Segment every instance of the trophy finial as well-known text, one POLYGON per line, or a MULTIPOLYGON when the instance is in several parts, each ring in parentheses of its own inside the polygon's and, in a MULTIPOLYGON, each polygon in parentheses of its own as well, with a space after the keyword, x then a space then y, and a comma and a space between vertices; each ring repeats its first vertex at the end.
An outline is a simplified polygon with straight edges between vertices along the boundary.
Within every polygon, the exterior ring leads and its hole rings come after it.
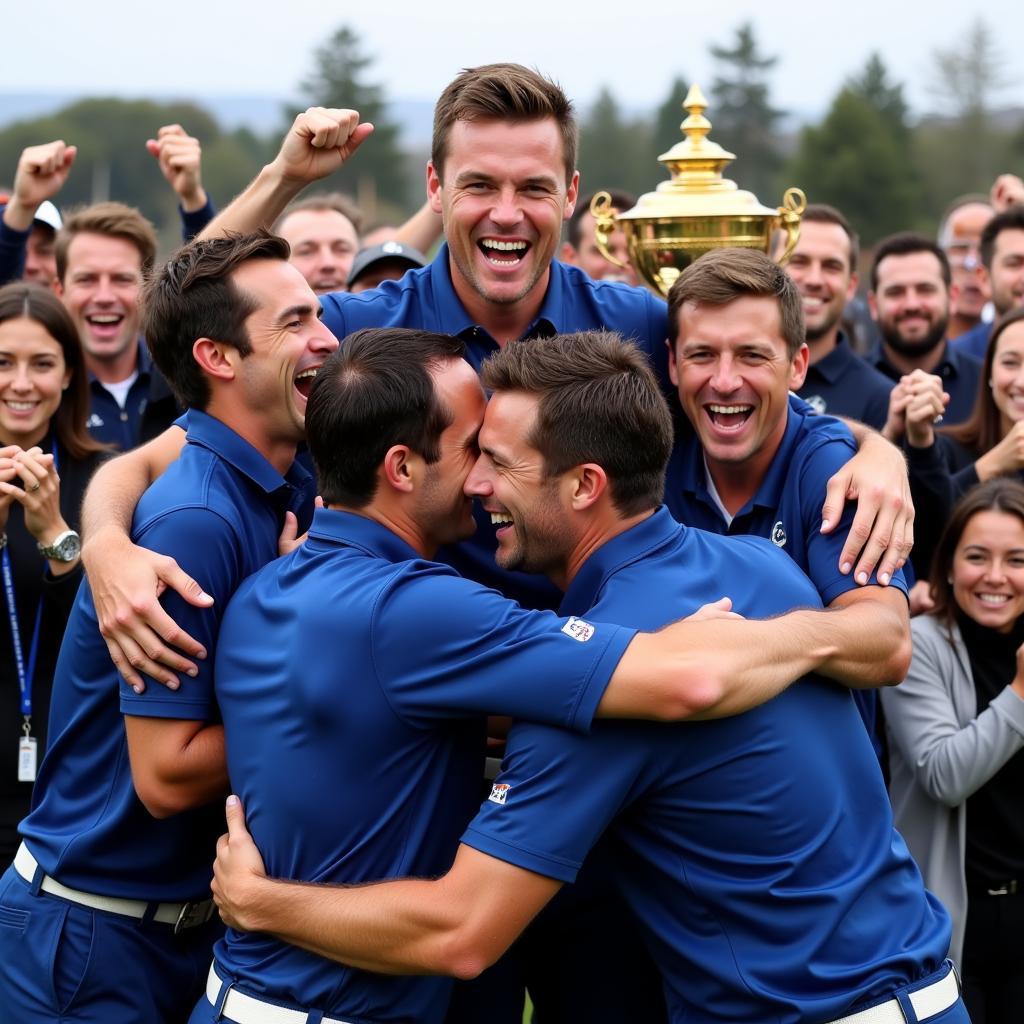
POLYGON ((704 139, 709 133, 712 126, 710 121, 703 115, 708 106, 707 101, 698 84, 692 84, 683 103, 683 108, 690 114, 680 125, 681 132, 686 136, 692 147, 699 148, 704 139))

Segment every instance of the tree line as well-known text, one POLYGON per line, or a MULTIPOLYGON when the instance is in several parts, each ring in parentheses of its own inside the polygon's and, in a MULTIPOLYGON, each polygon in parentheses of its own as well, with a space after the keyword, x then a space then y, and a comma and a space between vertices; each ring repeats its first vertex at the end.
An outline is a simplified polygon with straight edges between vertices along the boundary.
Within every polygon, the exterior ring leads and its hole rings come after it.
MULTIPOLYGON (((780 58, 763 52, 751 24, 739 25, 730 41, 711 48, 715 71, 706 88, 713 139, 739 157, 726 173, 767 205, 777 205, 786 186, 799 185, 812 201, 837 205, 859 229, 867 246, 895 230, 913 228, 932 232, 945 206, 958 194, 986 191, 998 173, 1024 168, 1024 110, 997 116, 994 101, 1006 83, 1005 64, 989 27, 979 19, 953 49, 932 54, 932 87, 939 115, 914 118, 904 97, 904 88, 876 53, 843 83, 821 120, 786 134, 786 112, 772 104, 771 76, 780 58)), ((263 138, 244 128, 227 131, 201 105, 89 97, 51 115, 15 123, 0 130, 1 175, 12 177, 18 153, 26 146, 60 137, 79 146, 75 169, 59 199, 64 206, 112 197, 135 205, 162 228, 170 245, 177 227, 173 198, 143 143, 163 124, 178 122, 203 142, 203 184, 219 204, 227 203, 272 155, 295 109, 282 110, 281 130, 263 138)), ((343 26, 315 53, 310 74, 300 87, 304 103, 354 108, 375 124, 375 134, 353 163, 324 184, 353 194, 373 221, 401 219, 422 202, 423 153, 410 153, 403 143, 400 127, 389 115, 386 92, 374 79, 374 62, 353 30, 343 26)), ((681 139, 682 103, 691 80, 680 70, 659 107, 640 115, 628 114, 606 86, 582 117, 579 163, 585 189, 615 186, 638 194, 651 190, 664 175, 656 157, 681 139)))

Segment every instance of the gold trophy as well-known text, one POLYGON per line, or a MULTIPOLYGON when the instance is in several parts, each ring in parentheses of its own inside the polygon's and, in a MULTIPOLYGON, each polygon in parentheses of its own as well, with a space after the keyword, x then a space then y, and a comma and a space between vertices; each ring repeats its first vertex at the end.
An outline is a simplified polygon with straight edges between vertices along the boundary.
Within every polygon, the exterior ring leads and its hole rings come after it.
POLYGON ((793 251, 799 236, 800 218, 806 206, 806 197, 799 188, 788 188, 784 194, 783 205, 774 209, 761 205, 752 192, 739 190, 735 182, 723 177, 723 170, 735 157, 707 137, 712 126, 703 113, 708 105, 698 85, 691 86, 683 106, 689 115, 680 126, 686 138, 658 158, 669 170, 672 178, 659 184, 655 191, 643 195, 632 210, 616 214, 607 191, 596 193, 589 209, 595 218, 595 240, 604 257, 617 266, 626 265, 611 255, 607 247, 611 232, 618 226, 624 231, 632 264, 655 289, 666 295, 679 274, 701 255, 713 249, 732 247, 754 248, 769 253, 775 230, 783 229, 787 238, 778 262, 785 263, 793 251))

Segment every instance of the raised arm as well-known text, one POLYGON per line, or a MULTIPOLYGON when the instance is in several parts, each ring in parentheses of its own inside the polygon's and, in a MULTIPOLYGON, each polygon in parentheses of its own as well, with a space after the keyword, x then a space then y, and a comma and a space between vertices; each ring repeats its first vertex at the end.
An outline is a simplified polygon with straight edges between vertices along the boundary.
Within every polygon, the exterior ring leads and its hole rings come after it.
POLYGON ((271 933, 282 940, 325 957, 379 973, 445 974, 471 979, 496 960, 560 887, 560 882, 501 861, 462 845, 448 874, 437 880, 404 879, 363 886, 340 887, 311 885, 267 879, 261 857, 245 827, 241 804, 232 796, 227 809, 229 833, 220 839, 212 889, 224 920, 234 928, 271 933))
POLYGON ((247 233, 272 224, 291 200, 308 185, 340 168, 372 132, 373 125, 360 122, 356 111, 319 107, 312 107, 297 116, 282 143, 281 149, 273 161, 262 169, 250 185, 203 230, 201 237, 218 237, 230 232, 247 233))
POLYGON ((179 628, 161 608, 157 597, 169 586, 191 603, 205 607, 213 602, 196 581, 180 570, 174 560, 130 543, 129 535, 135 507, 144 490, 179 454, 185 439, 184 431, 174 425, 152 441, 110 461, 96 472, 86 494, 82 512, 83 542, 82 559, 89 581, 101 630, 114 663, 127 681, 136 689, 145 686, 139 672, 144 672, 172 687, 178 686, 177 672, 195 675, 196 667, 190 658, 206 656, 201 644, 179 628), (184 657, 171 647, 184 651, 184 657))
POLYGON ((424 253, 428 253, 430 249, 442 236, 442 223, 440 214, 434 212, 428 200, 404 223, 395 232, 394 240, 410 245, 424 253))

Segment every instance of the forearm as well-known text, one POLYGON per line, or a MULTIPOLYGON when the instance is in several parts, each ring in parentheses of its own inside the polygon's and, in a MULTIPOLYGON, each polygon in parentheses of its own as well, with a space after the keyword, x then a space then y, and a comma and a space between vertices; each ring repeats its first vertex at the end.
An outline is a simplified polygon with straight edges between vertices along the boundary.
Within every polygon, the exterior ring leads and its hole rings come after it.
MULTIPOLYGON (((867 600, 829 609, 826 613, 837 632, 835 639, 839 650, 819 666, 820 673, 853 688, 862 689, 897 685, 902 681, 909 666, 911 654, 911 641, 906 607, 902 613, 883 600, 867 600)), ((892 591, 893 598, 905 606, 904 594, 892 591)))
MULTIPOLYGON (((94 535, 106 528, 114 535, 129 533, 136 504, 145 490, 177 456, 184 442, 185 433, 176 427, 171 427, 160 436, 140 447, 119 456, 102 465, 95 473, 86 492, 82 509, 82 534, 87 547, 94 535)), ((85 555, 87 571, 90 560, 88 550, 85 555)))
POLYGON ((221 237, 230 232, 245 234, 273 224, 287 205, 305 187, 306 182, 286 178, 277 171, 272 163, 262 169, 252 183, 207 225, 200 234, 200 238, 221 237))
POLYGON ((677 622, 655 634, 638 634, 624 654, 597 710, 600 717, 647 718, 670 720, 718 718, 738 714, 771 699, 797 679, 823 665, 841 650, 842 631, 832 627, 822 611, 795 611, 775 620, 713 619, 677 622))
POLYGON ((399 241, 412 246, 424 253, 428 252, 441 236, 442 232, 442 224, 440 215, 434 212, 429 203, 425 202, 409 219, 398 228, 395 234, 395 240, 399 241))
POLYGON ((404 879, 364 886, 340 887, 263 879, 255 880, 247 904, 252 908, 245 927, 271 935, 328 959, 339 961, 360 969, 389 974, 449 974, 470 977, 480 972, 481 965, 468 956, 463 964, 454 949, 458 946, 459 916, 458 904, 437 894, 444 881, 404 879))
POLYGON ((29 230, 32 226, 37 207, 24 205, 16 196, 12 196, 3 212, 3 221, 6 226, 16 231, 24 232, 29 230))

